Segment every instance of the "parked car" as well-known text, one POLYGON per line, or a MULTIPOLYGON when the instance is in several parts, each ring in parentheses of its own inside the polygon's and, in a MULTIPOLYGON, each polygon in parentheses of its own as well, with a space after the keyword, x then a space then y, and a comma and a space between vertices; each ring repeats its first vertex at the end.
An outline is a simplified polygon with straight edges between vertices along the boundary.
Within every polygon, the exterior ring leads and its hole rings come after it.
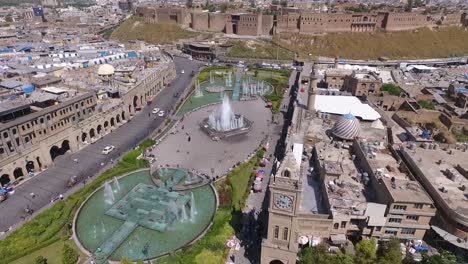
POLYGON ((114 146, 110 145, 112 146, 107 146, 103 149, 102 154, 107 155, 115 149, 115 146, 114 146))
POLYGON ((164 116, 164 112, 162 109, 158 114, 159 117, 163 117, 164 116))
POLYGON ((154 108, 152 111, 153 114, 157 114, 160 110, 159 108, 154 108))

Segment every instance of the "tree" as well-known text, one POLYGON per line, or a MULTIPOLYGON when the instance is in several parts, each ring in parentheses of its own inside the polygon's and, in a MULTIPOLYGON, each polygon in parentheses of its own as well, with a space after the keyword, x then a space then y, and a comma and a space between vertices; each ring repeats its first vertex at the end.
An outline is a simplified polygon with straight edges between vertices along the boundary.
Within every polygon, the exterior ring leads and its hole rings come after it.
POLYGON ((400 245, 398 239, 394 238, 388 242, 380 247, 379 250, 379 256, 378 263, 385 264, 401 264, 402 262, 402 257, 400 245))
POLYGON ((353 264, 353 259, 350 255, 339 252, 336 254, 329 254, 326 247, 322 245, 315 247, 309 247, 302 249, 299 253, 299 259, 298 263, 301 264, 324 263, 329 264, 353 264))
POLYGON ((258 69, 255 69, 254 73, 254 77, 257 77, 259 72, 258 69))
POLYGON ((287 0, 281 0, 280 4, 282 7, 286 7, 288 3, 287 0))
POLYGON ((362 264, 375 263, 376 261, 376 245, 374 239, 370 239, 372 240, 362 240, 358 243, 356 244, 355 251, 355 263, 358 264, 362 264))
POLYGON ((457 263, 457 259, 455 255, 448 251, 444 250, 440 250, 438 255, 435 255, 429 256, 425 253, 423 253, 422 258, 422 264, 455 264, 457 263))
POLYGON ((186 0, 186 7, 188 8, 192 8, 193 6, 193 0, 186 0))
POLYGON ((48 262, 48 261, 45 257, 41 256, 37 256, 39 257, 36 257, 35 262, 35 264, 47 264, 48 262))
POLYGON ((395 84, 387 83, 388 84, 383 84, 381 88, 381 91, 387 91, 390 95, 399 96, 400 96, 401 92, 401 89, 397 86, 395 84))
POLYGON ((70 244, 65 243, 62 249, 62 263, 65 264, 74 264, 78 261, 79 255, 77 251, 69 245, 70 244))
POLYGON ((348 254, 342 253, 340 252, 333 258, 331 263, 336 264, 354 264, 354 261, 352 256, 348 254))
POLYGON ((120 263, 123 264, 132 264, 133 262, 127 258, 125 257, 123 258, 122 259, 120 263))
POLYGON ((227 13, 226 12, 229 7, 230 6, 226 3, 222 3, 219 8, 221 9, 219 10, 223 13, 227 13))

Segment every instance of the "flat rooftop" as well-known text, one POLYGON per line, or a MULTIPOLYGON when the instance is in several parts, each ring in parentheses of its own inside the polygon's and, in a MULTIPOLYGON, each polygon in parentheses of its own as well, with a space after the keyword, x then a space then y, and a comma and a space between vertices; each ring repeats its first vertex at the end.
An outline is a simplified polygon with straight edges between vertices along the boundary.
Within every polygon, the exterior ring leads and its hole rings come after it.
MULTIPOLYGON (((321 168, 325 171, 324 185, 326 189, 321 191, 325 195, 327 195, 334 217, 350 217, 348 215, 363 216, 367 207, 367 203, 371 201, 373 196, 373 191, 365 186, 362 182, 358 181, 356 176, 362 171, 354 164, 350 150, 352 143, 344 144, 337 142, 331 143, 326 131, 332 128, 334 121, 329 119, 313 118, 310 123, 307 130, 305 144, 315 145, 321 168)), ((363 124, 362 129, 366 130, 367 124, 363 124)), ((303 187, 303 192, 307 191, 307 187, 303 187)), ((319 179, 318 174, 313 179, 319 179)))
MULTIPOLYGON (((394 202, 423 203, 432 203, 432 201, 423 188, 417 181, 411 179, 409 175, 400 169, 400 166, 392 154, 389 149, 385 148, 382 144, 378 145, 370 143, 372 153, 367 158, 370 165, 376 172, 378 178, 380 176, 381 181, 385 184, 386 188, 390 193, 394 202), (394 184, 392 184, 392 177, 394 180, 394 184)), ((367 142, 360 141, 361 149, 364 144, 370 144, 367 142)))
POLYGON ((413 150, 406 150, 409 155, 417 165, 426 178, 442 198, 445 203, 453 210, 459 214, 468 217, 468 188, 468 180, 460 172, 455 169, 458 166, 468 172, 468 151, 456 150, 454 149, 450 150, 417 148, 413 150), (462 186, 466 186, 464 191, 462 186))

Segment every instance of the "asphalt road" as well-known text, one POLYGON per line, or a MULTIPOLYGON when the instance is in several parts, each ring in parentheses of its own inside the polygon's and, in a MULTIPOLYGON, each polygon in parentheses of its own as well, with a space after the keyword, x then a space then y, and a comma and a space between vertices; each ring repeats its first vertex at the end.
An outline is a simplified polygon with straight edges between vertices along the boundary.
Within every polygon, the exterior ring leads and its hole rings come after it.
POLYGON ((176 102, 181 98, 174 98, 175 93, 181 95, 191 82, 192 78, 190 74, 193 70, 197 71, 202 64, 200 62, 192 61, 183 58, 175 57, 177 76, 170 86, 161 91, 156 97, 151 105, 145 107, 133 119, 97 141, 73 154, 66 154, 56 158, 54 165, 16 188, 14 194, 0 204, 0 232, 11 228, 15 229, 31 218, 25 211, 26 206, 36 211, 51 204, 51 199, 61 194, 68 195, 83 186, 83 180, 97 175, 105 168, 111 165, 111 160, 117 160, 120 155, 137 146, 139 142, 147 137, 162 125, 169 110, 176 107, 176 102), (72 191, 67 187, 67 183, 73 176, 77 176, 79 183, 72 191), (158 117, 150 112, 155 106, 167 112, 165 117, 158 117), (101 154, 104 147, 112 144, 116 149, 108 155, 101 154), (30 194, 35 193, 34 199, 30 194), (73 160, 78 159, 78 164, 73 160), (182 69, 185 73, 181 74, 182 69))

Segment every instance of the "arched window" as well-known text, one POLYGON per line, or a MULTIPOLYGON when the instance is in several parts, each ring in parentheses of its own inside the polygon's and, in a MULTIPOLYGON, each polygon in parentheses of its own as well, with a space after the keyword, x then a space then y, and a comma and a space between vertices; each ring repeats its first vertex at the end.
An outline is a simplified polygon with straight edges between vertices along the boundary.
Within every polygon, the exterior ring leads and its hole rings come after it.
POLYGON ((286 226, 283 231, 283 240, 287 240, 288 238, 288 229, 286 226))
POLYGON ((287 169, 285 169, 283 173, 283 176, 289 178, 291 177, 291 172, 287 169))

